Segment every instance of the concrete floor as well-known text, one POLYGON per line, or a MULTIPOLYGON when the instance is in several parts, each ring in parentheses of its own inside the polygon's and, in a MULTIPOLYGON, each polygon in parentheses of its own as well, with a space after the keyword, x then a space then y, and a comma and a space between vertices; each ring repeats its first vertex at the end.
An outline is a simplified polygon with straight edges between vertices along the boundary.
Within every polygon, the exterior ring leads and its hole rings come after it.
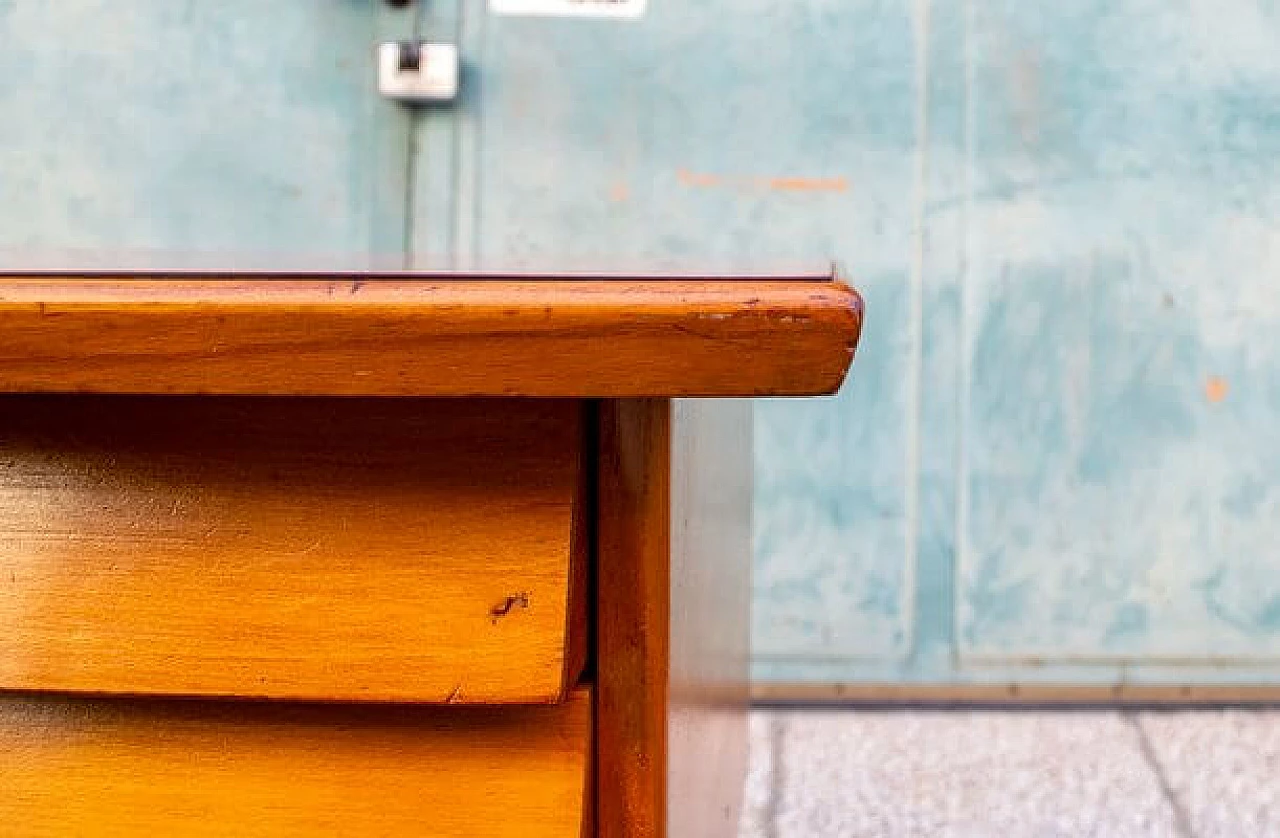
POLYGON ((782 712, 756 711, 751 720, 752 762, 741 834, 744 838, 802 838, 836 836, 869 838, 1022 838, 1169 836, 1173 838, 1280 838, 1280 711, 1114 712, 825 711, 805 710, 782 712))

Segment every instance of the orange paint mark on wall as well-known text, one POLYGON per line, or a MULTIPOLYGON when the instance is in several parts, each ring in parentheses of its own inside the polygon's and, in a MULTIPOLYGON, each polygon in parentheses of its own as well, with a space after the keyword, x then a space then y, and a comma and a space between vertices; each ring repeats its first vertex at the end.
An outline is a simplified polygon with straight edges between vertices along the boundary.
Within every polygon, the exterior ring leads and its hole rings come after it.
POLYGON ((712 188, 720 186, 723 182, 723 178, 712 174, 692 172, 685 169, 681 169, 677 171, 677 178, 681 184, 689 187, 712 188))
POLYGON ((609 192, 609 197, 612 202, 617 203, 623 203, 629 200, 630 196, 629 186, 624 182, 619 181, 612 185, 609 192))
POLYGON ((726 188, 742 191, 755 190, 798 193, 843 193, 849 191, 850 186, 847 177, 752 176, 724 175, 695 172, 680 168, 676 173, 678 182, 685 187, 708 189, 726 188))
POLYGON ((848 182, 844 176, 833 178, 781 177, 770 178, 768 182, 768 188, 774 191, 795 192, 848 192, 848 182))
POLYGON ((1217 376, 1212 376, 1207 379, 1204 388, 1205 397, 1208 402, 1215 404, 1223 402, 1227 397, 1229 390, 1229 383, 1224 379, 1217 376))

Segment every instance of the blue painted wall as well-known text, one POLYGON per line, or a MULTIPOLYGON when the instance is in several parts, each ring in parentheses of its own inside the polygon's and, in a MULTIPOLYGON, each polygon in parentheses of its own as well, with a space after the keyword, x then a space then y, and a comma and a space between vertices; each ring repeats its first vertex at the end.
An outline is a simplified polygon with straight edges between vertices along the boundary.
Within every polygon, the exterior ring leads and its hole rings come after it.
MULTIPOLYGON (((913 180, 902 182, 917 234, 898 262, 917 266, 910 432, 905 575, 887 573, 902 560, 889 548, 866 545, 866 518, 839 514, 859 465, 828 460, 797 488, 787 477, 797 466, 770 437, 761 440, 758 509, 765 535, 758 543, 758 676, 786 681, 1249 683, 1274 680, 1280 667, 1280 471, 1280 347, 1276 337, 1280 162, 1280 6, 1255 2, 972 2, 913 5, 915 39, 904 40, 892 24, 871 23, 902 45, 892 68, 915 67, 919 145, 899 151, 919 163, 913 180), (883 580, 904 579, 908 641, 886 652, 878 626, 897 600, 883 580), (834 547, 860 553, 842 568, 867 567, 855 594, 832 595, 834 547), (785 519, 778 513, 803 496, 809 503, 785 519), (804 538, 822 532, 824 547, 804 538)), ((840 439, 876 447, 873 424, 885 417, 854 409, 833 430, 818 422, 792 422, 790 449, 840 449, 823 440, 840 439)), ((844 404, 851 406, 893 362, 871 342, 862 353, 844 404)), ((871 236, 856 243, 887 263, 897 242, 871 236)), ((887 490, 896 477, 884 469, 867 482, 887 490)), ((882 326, 870 304, 870 327, 882 326)))
POLYGON ((1075 3, 1036 8, 1010 2, 984 4, 971 15, 966 262, 961 313, 964 329, 957 567, 958 643, 962 657, 994 660, 1262 662, 1280 653, 1280 470, 1280 346, 1274 328, 1280 300, 1275 247, 1280 233, 1280 9, 1269 3, 1075 3))
POLYGON ((263 3, 247 0, 117 3, 106 0, 72 0, 54 5, 22 0, 0 1, 0 265, 172 265, 365 264, 372 258, 402 262, 409 115, 378 97, 371 83, 371 45, 382 35, 413 27, 413 15, 367 0, 263 3))
POLYGON ((479 268, 788 270, 842 260, 867 298, 869 320, 853 378, 840 397, 812 402, 762 402, 757 410, 756 675, 779 681, 920 681, 1246 682, 1272 680, 1280 669, 1280 278, 1280 5, 1262 0, 963 0, 708 0, 695 4, 654 0, 640 22, 490 17, 484 0, 434 0, 401 12, 368 0, 170 3, 125 12, 101 0, 0 3, 0 262, 29 265, 32 255, 89 248, 100 266, 158 251, 204 264, 291 263, 479 268), (408 112, 373 95, 372 44, 419 33, 463 45, 464 97, 455 107, 408 112), (64 42, 86 54, 69 64, 64 42))

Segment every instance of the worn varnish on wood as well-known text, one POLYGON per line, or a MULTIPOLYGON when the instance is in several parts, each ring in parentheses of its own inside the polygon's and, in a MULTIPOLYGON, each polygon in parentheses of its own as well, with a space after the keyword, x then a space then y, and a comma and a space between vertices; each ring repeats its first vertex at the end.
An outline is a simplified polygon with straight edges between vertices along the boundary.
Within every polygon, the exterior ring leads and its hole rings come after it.
POLYGON ((581 838, 588 823, 587 782, 590 762, 591 698, 580 690, 565 704, 552 707, 500 708, 433 708, 303 705, 244 702, 81 700, 49 696, 4 696, 0 700, 0 828, 8 838, 86 835, 227 836, 438 836, 442 838, 581 838))
POLYGON ((0 391, 324 395, 541 396, 558 397, 806 395, 834 392, 847 371, 861 324, 861 301, 852 289, 828 275, 770 280, 541 279, 369 277, 323 278, 0 277, 0 391))
POLYGON ((581 403, 568 401, 276 399, 0 396, 0 689, 473 703, 556 701, 575 683, 585 652, 585 603, 580 600, 585 563, 581 403))

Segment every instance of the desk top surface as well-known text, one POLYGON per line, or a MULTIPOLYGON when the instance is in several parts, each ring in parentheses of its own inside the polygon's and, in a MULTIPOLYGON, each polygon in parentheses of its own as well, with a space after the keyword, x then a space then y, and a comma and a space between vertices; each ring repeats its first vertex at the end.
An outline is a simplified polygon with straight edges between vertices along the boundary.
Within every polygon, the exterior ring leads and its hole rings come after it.
POLYGON ((0 276, 0 392, 194 393, 207 394, 398 396, 511 396, 600 398, 819 395, 837 391, 852 361, 862 322, 862 299, 834 274, 773 277, 598 277, 431 274, 33 274, 0 276))

